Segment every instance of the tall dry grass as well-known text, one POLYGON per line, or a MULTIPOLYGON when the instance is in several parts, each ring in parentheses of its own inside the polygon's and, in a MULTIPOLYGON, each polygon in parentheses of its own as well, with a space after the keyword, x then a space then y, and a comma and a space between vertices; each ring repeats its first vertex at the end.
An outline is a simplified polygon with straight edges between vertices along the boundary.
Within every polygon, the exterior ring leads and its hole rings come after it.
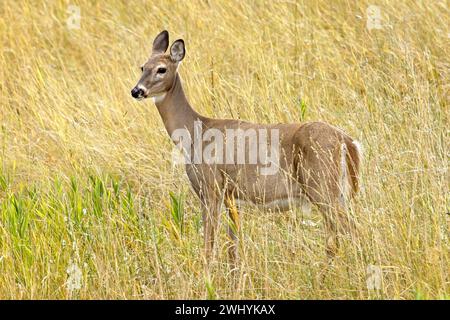
POLYGON ((0 1, 0 107, 1 141, 0 202, 0 298, 258 298, 295 299, 392 298, 397 299, 450 298, 449 255, 449 59, 449 11, 447 1, 242 1, 45 1, 5 1, 0 1), (187 56, 180 69, 188 99, 199 112, 212 117, 231 117, 266 123, 323 120, 341 127, 364 144, 363 188, 352 209, 363 233, 361 247, 345 240, 333 265, 328 269, 320 214, 304 219, 299 211, 282 214, 261 211, 251 207, 244 209, 240 274, 235 288, 231 285, 225 251, 226 239, 222 231, 218 260, 208 270, 204 267, 199 203, 190 190, 182 168, 171 166, 171 145, 152 101, 134 102, 128 93, 139 76, 139 67, 148 56, 153 38, 161 29, 169 29, 172 41, 181 36, 187 43, 187 56), (381 8, 382 28, 368 31, 366 10, 370 4, 381 8), (81 8, 81 29, 70 29, 67 24, 69 4, 81 8))

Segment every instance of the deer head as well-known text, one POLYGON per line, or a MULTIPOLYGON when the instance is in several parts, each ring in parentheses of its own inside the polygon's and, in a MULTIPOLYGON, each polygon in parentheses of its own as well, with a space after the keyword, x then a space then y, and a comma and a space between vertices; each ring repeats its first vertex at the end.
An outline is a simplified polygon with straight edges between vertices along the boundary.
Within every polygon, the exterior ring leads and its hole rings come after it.
POLYGON ((183 59, 185 55, 185 47, 184 42, 181 38, 177 40, 170 46, 169 54, 165 54, 169 44, 169 33, 165 30, 156 36, 153 43, 151 55, 147 62, 141 66, 142 75, 137 84, 131 91, 131 95, 136 99, 139 100, 150 97, 157 97, 163 95, 171 89, 177 72, 177 68, 179 64, 183 59))

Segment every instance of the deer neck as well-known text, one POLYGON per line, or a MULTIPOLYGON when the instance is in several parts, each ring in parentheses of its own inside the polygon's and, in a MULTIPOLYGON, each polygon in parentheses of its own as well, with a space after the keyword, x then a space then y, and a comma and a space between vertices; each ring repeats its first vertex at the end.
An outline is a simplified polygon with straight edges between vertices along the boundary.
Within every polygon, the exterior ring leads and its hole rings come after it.
POLYGON ((180 77, 177 72, 174 81, 174 83, 169 91, 162 95, 154 98, 155 103, 162 119, 165 127, 169 135, 172 136, 172 133, 177 129, 187 129, 190 133, 192 135, 194 131, 194 122, 198 120, 202 121, 204 118, 193 109, 188 102, 183 90, 180 77))

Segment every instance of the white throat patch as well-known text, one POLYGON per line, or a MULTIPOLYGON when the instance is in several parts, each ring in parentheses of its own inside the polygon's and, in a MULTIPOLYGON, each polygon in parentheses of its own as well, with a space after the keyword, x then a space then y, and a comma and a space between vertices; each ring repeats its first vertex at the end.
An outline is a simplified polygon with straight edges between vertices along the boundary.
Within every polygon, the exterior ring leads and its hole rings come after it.
POLYGON ((153 97, 153 100, 155 103, 159 103, 163 101, 166 95, 166 93, 163 93, 163 94, 153 97))

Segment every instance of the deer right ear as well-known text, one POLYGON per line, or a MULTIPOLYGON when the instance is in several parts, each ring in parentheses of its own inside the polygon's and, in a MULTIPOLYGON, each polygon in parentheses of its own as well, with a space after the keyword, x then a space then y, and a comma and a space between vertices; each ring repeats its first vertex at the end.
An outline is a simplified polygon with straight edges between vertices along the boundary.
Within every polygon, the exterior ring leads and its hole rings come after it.
POLYGON ((169 44, 169 34, 167 30, 165 30, 163 31, 157 35, 153 42, 152 53, 153 54, 160 54, 166 52, 167 49, 169 44))
POLYGON ((185 48, 184 41, 181 39, 177 39, 171 46, 170 51, 170 55, 173 61, 178 62, 179 62, 184 59, 185 53, 185 48))

